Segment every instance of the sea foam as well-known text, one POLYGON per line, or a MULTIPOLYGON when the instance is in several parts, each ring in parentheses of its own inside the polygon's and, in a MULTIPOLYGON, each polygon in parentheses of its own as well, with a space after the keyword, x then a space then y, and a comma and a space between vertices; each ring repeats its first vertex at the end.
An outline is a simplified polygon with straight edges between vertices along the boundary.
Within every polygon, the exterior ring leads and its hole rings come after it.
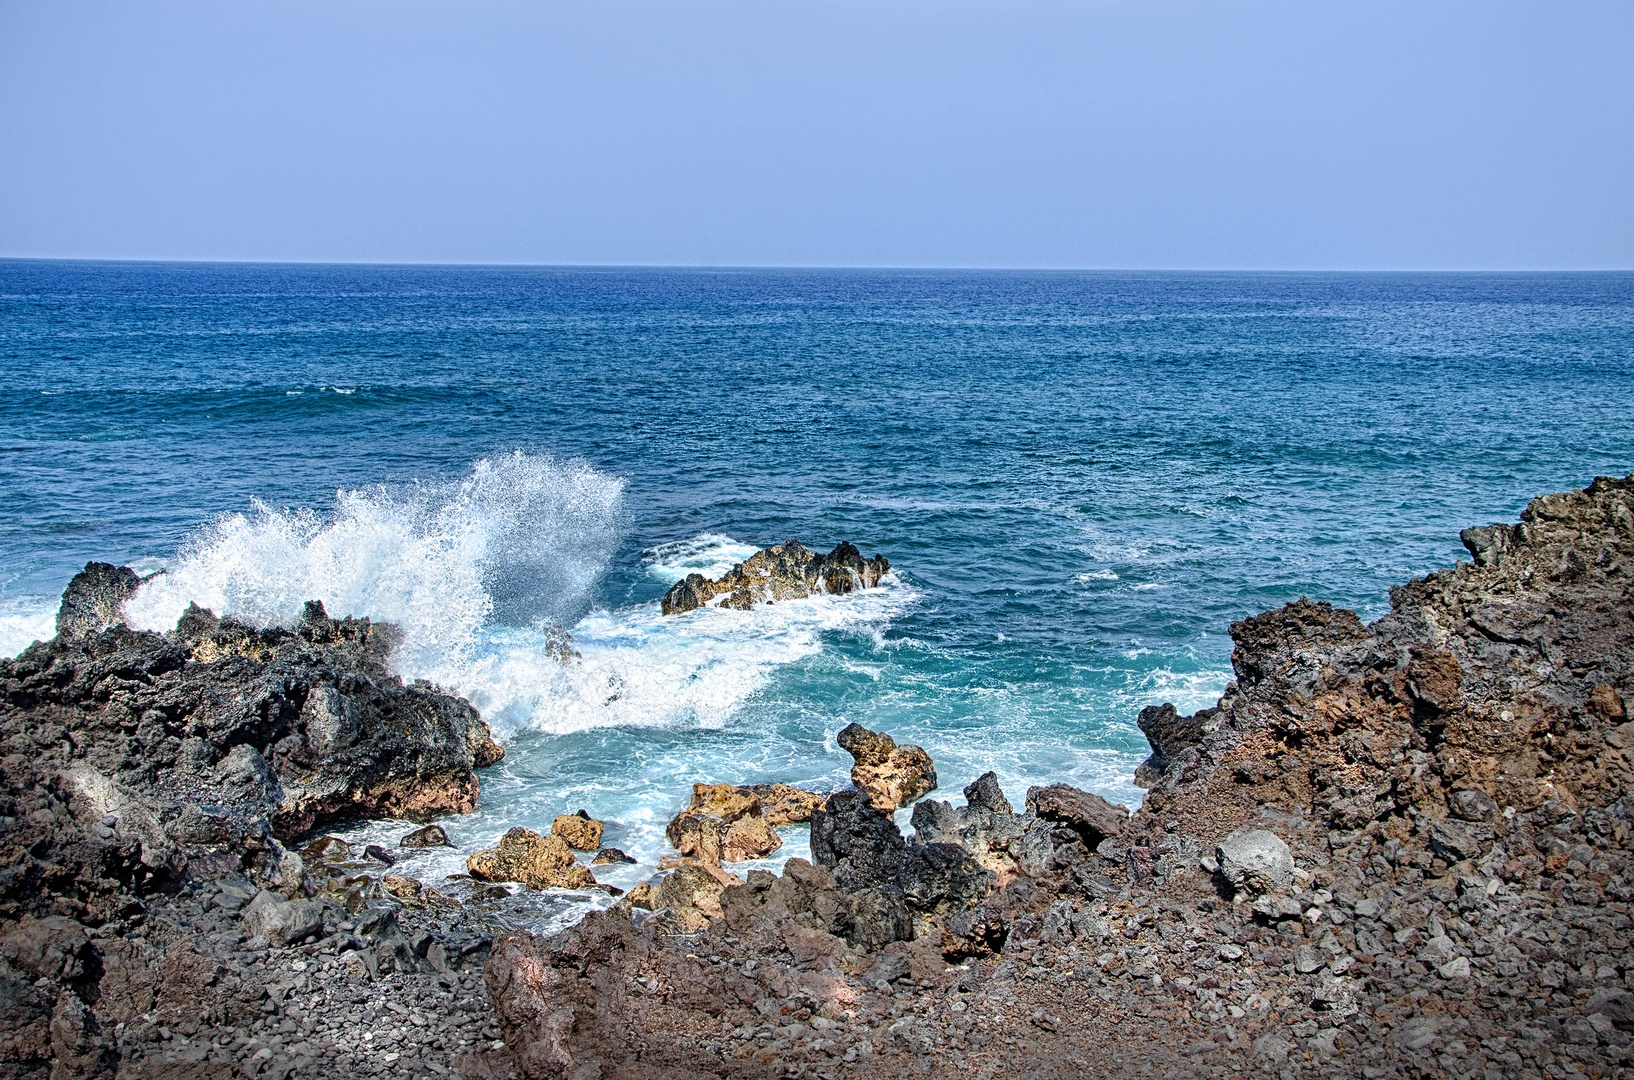
POLYGON ((332 616, 366 616, 400 625, 405 637, 397 662, 404 677, 448 681, 475 657, 483 629, 491 624, 523 626, 571 622, 584 613, 621 535, 624 482, 584 464, 520 452, 481 460, 460 480, 338 492, 332 514, 257 506, 252 514, 228 514, 189 538, 167 570, 144 585, 125 607, 128 622, 139 629, 168 630, 191 602, 257 626, 294 625, 306 600, 320 599, 332 616))
MULTIPOLYGON (((166 571, 148 580, 126 606, 127 621, 137 629, 170 629, 191 602, 260 627, 295 624, 307 599, 320 599, 332 616, 364 616, 400 625, 405 637, 395 663, 405 679, 425 678, 469 699, 501 735, 527 729, 556 734, 607 726, 722 725, 780 667, 817 654, 826 631, 851 630, 875 634, 917 596, 893 574, 879 588, 844 597, 819 596, 741 611, 706 609, 674 617, 661 617, 656 599, 615 609, 591 608, 591 601, 622 536, 624 482, 581 463, 520 453, 479 461, 462 480, 338 493, 332 513, 257 507, 252 513, 227 515, 188 539, 166 571), (562 627, 571 628, 571 654, 563 655, 562 627)), ((663 586, 695 572, 717 577, 758 549, 724 534, 708 533, 648 550, 643 559, 647 579, 663 586)))

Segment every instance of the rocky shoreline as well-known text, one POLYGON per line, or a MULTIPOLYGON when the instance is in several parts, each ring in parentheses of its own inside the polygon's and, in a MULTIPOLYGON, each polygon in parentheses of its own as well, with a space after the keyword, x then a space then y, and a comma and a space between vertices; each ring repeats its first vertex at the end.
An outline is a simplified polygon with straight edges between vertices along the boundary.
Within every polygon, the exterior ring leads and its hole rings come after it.
MULTIPOLYGON (((310 610, 299 629, 258 633, 192 611, 172 635, 135 634, 117 618, 135 575, 93 565, 65 595, 58 637, 0 665, 1 733, 0 1076, 398 1075, 534 1078, 1224 1076, 1606 1077, 1627 1074, 1634 1035, 1629 787, 1634 755, 1634 476, 1532 501, 1519 524, 1465 530, 1473 561, 1393 589, 1391 613, 1365 627, 1353 613, 1303 600, 1232 625, 1234 680, 1216 706, 1188 717, 1156 704, 1139 717, 1154 751, 1137 776, 1150 793, 1135 814, 1061 784, 1032 789, 1017 810, 990 775, 970 779, 961 804, 928 797, 939 781, 929 755, 859 728, 843 733, 857 789, 830 794, 701 787, 673 825, 670 872, 552 938, 512 929, 483 906, 389 873, 380 857, 298 839, 347 816, 426 817, 470 808, 478 766, 499 751, 470 707, 427 686, 404 687, 385 670, 391 630, 310 610), (776 825, 810 817, 812 858, 738 879, 732 861, 777 844, 776 825), (890 812, 910 803, 912 832, 903 834, 890 812)), ((550 837, 517 838, 554 873, 595 880, 571 853, 600 841, 587 819, 568 817, 550 837)))

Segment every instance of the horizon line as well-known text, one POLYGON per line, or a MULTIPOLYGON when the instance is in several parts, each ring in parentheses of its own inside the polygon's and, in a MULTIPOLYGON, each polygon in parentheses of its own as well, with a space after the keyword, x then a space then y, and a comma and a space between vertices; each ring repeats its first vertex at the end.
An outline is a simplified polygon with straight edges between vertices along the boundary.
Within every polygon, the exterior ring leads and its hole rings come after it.
POLYGON ((1244 267, 1215 266, 1122 267, 1114 266, 1042 265, 751 263, 657 263, 389 260, 208 258, 147 258, 15 255, 0 254, 0 262, 65 263, 108 265, 245 266, 281 267, 598 270, 943 272, 956 273, 1003 272, 1028 273, 1188 274, 1634 274, 1634 263, 1624 267, 1244 267))

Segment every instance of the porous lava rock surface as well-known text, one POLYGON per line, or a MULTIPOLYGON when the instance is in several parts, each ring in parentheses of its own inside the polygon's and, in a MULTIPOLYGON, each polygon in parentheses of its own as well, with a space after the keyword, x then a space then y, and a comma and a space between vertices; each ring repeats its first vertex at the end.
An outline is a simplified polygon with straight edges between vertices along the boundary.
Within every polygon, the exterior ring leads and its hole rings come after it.
POLYGON ((898 745, 890 735, 872 731, 852 722, 836 735, 837 744, 854 758, 854 763, 850 775, 855 788, 865 793, 876 808, 889 812, 916 800, 937 787, 937 776, 932 759, 922 748, 911 744, 898 745))
MULTIPOLYGON (((93 563, 68 586, 53 638, 0 663, 0 1077, 107 1078, 350 1077, 409 1070, 477 1075, 489 1065, 498 1033, 477 972, 496 922, 404 877, 380 876, 381 865, 333 837, 299 843, 315 825, 361 817, 419 818, 472 807, 478 788, 474 770, 502 754, 471 706, 426 684, 404 685, 389 669, 397 631, 365 620, 330 618, 313 602, 295 628, 256 630, 193 607, 170 634, 131 631, 120 612, 141 581, 128 569, 93 563)), ((413 842, 397 858, 420 857, 413 842)))
POLYGON ((994 784, 977 777, 961 806, 921 804, 910 838, 865 793, 837 792, 812 820, 814 863, 791 859, 782 875, 757 872, 717 893, 719 914, 616 906, 551 939, 521 932, 497 940, 487 964, 487 981, 516 1070, 524 1078, 583 1076, 722 1077, 1033 1076, 1603 1077, 1628 1075, 1634 1014, 1630 779, 1634 768, 1634 476, 1532 501, 1519 523, 1466 531, 1474 560, 1393 589, 1391 612, 1373 623, 1309 599, 1233 624, 1235 678, 1215 706, 1187 717, 1158 705, 1141 717, 1154 753, 1139 775, 1151 793, 1128 821, 1059 790, 1017 814, 994 784))
POLYGON ((694 572, 672 586, 660 601, 662 615, 681 614, 720 601, 716 606, 746 611, 754 605, 804 598, 818 594, 843 594, 876 587, 891 566, 883 555, 864 558, 854 545, 842 541, 827 556, 812 551, 795 539, 758 551, 714 581, 694 572))

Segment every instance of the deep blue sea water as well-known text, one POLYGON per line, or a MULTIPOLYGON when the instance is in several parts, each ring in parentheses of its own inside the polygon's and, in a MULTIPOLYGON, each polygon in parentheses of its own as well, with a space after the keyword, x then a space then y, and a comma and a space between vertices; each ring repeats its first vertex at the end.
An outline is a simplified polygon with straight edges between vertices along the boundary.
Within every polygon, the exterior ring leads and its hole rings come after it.
POLYGON ((434 881, 513 823, 538 827, 581 805, 612 822, 608 839, 644 861, 607 879, 628 885, 664 852, 662 828, 696 780, 842 784, 850 761, 832 739, 851 720, 926 746, 951 793, 990 767, 1018 803, 1028 784, 1065 779, 1131 803, 1130 773, 1146 750, 1133 718, 1143 704, 1209 705, 1229 678, 1230 621, 1305 594, 1381 614, 1389 585, 1460 558, 1459 528, 1514 517, 1531 496, 1634 470, 1634 275, 1202 274, 142 265, 0 261, 0 651, 46 634, 60 587, 89 558, 170 568, 131 603, 132 621, 162 628, 192 599, 261 623, 292 619, 305 598, 405 625, 404 675, 430 677, 473 698, 512 751, 485 779, 480 812, 448 825, 460 848, 418 868, 434 881), (657 599, 688 568, 722 570, 758 546, 793 537, 825 549, 844 538, 892 560, 895 578, 879 593, 661 619, 657 599), (545 654, 551 624, 569 628, 581 657, 565 666, 545 654))

